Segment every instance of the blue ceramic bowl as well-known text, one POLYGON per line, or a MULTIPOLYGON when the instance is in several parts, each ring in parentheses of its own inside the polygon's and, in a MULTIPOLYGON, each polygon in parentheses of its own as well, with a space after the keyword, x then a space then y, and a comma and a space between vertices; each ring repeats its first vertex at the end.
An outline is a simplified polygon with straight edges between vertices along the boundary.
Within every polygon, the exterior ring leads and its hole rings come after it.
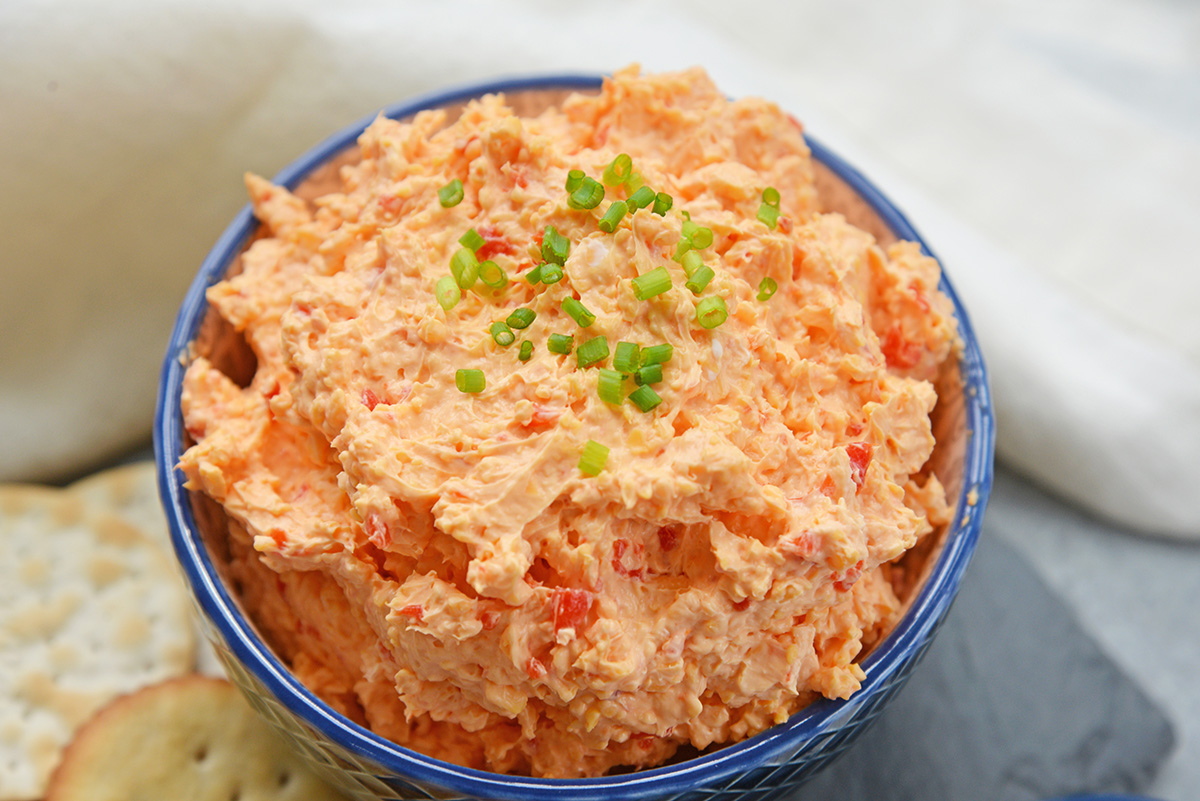
MULTIPOLYGON (((819 700, 780 724, 742 742, 679 763, 629 774, 577 780, 533 779, 482 772, 446 763, 398 746, 338 714, 311 693, 261 639, 222 580, 197 524, 193 501, 176 466, 187 441, 180 410, 182 379, 207 310, 204 290, 221 279, 258 228, 248 205, 232 221, 204 262, 183 303, 165 358, 157 406, 155 444, 161 492, 177 553, 210 636, 229 673, 259 711, 341 789, 360 798, 519 799, 526 801, 616 801, 620 799, 766 799, 797 785, 832 759, 879 714, 920 660, 951 605, 975 547, 992 479, 994 428, 986 370, 969 321, 949 281, 943 276, 941 287, 953 301, 964 346, 959 365, 964 388, 953 425, 957 446, 949 464, 950 479, 942 478, 956 498, 956 514, 901 622, 860 662, 866 675, 860 690, 847 701, 819 700)), ((384 110, 389 117, 406 118, 423 109, 454 106, 489 92, 506 92, 511 100, 598 89, 598 76, 555 76, 502 80, 419 97, 384 110)), ((900 211, 862 175, 817 141, 808 139, 816 162, 861 198, 882 226, 897 237, 925 244, 900 211)), ((284 169, 274 180, 292 189, 352 144, 375 115, 334 134, 284 169)))

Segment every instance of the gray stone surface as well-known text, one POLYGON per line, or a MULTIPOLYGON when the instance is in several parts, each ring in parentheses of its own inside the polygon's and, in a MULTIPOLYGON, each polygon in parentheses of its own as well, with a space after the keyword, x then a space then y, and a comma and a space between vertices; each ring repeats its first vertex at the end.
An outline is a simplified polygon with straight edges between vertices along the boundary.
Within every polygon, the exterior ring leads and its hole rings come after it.
POLYGON ((1033 801, 1084 792, 1148 792, 1176 738, 1163 711, 1081 625, 1074 611, 1041 579, 1033 567, 997 530, 1012 519, 1009 502, 1016 487, 1004 482, 996 516, 987 518, 984 535, 959 597, 935 643, 898 698, 844 756, 795 794, 797 801, 829 799, 888 799, 892 801, 958 801, 977 798, 1004 801, 1033 801))

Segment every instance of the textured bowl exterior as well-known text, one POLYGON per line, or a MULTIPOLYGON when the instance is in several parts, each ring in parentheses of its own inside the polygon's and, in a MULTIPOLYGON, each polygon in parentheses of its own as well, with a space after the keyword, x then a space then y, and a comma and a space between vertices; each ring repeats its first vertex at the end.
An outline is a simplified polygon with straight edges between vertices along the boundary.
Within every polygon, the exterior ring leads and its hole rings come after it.
MULTIPOLYGON (((964 346, 960 360, 968 435, 962 485, 955 516, 935 565, 896 628, 860 663, 867 675, 860 690, 847 701, 818 700, 784 722, 742 742, 676 764, 628 774, 589 779, 535 779, 500 775, 460 767, 405 749, 361 727, 327 707, 293 676, 257 634, 221 580, 197 527, 182 473, 176 469, 186 438, 180 411, 182 379, 191 355, 190 347, 207 310, 204 291, 220 280, 258 226, 248 205, 232 221, 204 262, 183 303, 167 350, 159 393, 154 431, 160 490, 171 529, 172 540, 208 634, 229 675, 261 713, 336 786, 353 797, 368 799, 508 799, 526 801, 593 801, 627 799, 670 799, 682 801, 756 801, 793 789, 843 751, 889 702, 921 659, 949 609, 977 543, 992 478, 994 427, 986 369, 967 315, 945 274, 940 287, 952 300, 964 346)), ((386 117, 405 118, 420 110, 453 105, 489 92, 598 89, 601 77, 573 75, 500 80, 420 97, 383 110, 386 117)), ((860 173, 810 136, 812 155, 858 193, 898 238, 914 241, 931 252, 903 214, 860 173)), ((325 140, 274 177, 276 183, 294 188, 315 169, 353 144, 374 114, 325 140)))

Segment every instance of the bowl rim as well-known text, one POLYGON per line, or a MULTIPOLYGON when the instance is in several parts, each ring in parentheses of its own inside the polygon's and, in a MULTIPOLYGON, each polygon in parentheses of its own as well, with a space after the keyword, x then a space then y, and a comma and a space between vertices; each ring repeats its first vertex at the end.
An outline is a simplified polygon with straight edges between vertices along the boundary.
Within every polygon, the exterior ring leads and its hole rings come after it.
MULTIPOLYGON (((182 472, 175 468, 181 455, 184 430, 180 408, 183 375, 191 358, 190 346, 208 309, 204 291, 219 279, 256 230, 257 222, 248 203, 233 218, 204 260, 183 301, 165 355, 155 410, 154 447, 159 487, 174 548, 197 605, 239 661, 291 714, 348 751, 412 781, 473 797, 551 801, 648 798, 715 786, 761 764, 781 764, 805 741, 819 734, 888 687, 892 676, 930 637, 951 605, 977 543, 992 482, 995 430, 987 371, 968 317, 943 268, 939 287, 952 301, 963 345, 960 359, 968 436, 963 484, 942 552, 925 583, 895 628, 859 663, 867 676, 850 701, 817 700, 785 721, 743 741, 682 762, 621 775, 579 779, 554 779, 513 776, 457 766, 400 746, 347 719, 323 703, 286 668, 259 637, 221 581, 196 526, 182 472)), ((470 83, 405 99, 340 129, 284 167, 272 180, 292 189, 316 168, 349 146, 378 115, 402 119, 422 110, 454 105, 488 93, 543 89, 595 91, 605 77, 595 74, 559 73, 501 78, 470 83)), ((898 238, 916 242, 926 255, 935 255, 903 213, 859 171, 806 132, 805 137, 813 156, 853 188, 898 238)))

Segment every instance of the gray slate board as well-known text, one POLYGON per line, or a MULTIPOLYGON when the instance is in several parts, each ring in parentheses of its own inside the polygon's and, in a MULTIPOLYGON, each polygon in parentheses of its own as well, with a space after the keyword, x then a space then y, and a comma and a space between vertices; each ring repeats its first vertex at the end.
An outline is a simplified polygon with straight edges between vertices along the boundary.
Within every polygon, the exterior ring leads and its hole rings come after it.
POLYGON ((1139 792, 1149 783, 1173 746, 1175 737, 1167 718, 1080 627, 1073 614, 1013 548, 987 533, 986 529, 958 597, 933 645, 896 699, 840 758, 789 796, 796 801, 973 801, 1034 801, 1085 792, 1139 792))

